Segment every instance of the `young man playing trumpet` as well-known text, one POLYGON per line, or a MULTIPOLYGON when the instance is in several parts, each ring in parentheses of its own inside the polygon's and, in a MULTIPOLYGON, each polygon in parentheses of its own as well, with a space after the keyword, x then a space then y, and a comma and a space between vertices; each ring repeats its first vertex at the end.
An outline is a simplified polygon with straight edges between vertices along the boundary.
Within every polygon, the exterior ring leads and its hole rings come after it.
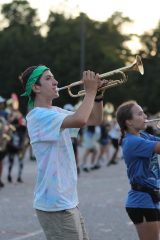
POLYGON ((34 108, 26 115, 27 125, 30 140, 37 163, 37 180, 34 197, 34 207, 36 210, 38 218, 46 236, 47 240, 56 240, 60 239, 71 240, 87 240, 89 239, 85 230, 84 223, 78 208, 77 183, 77 175, 75 158, 72 145, 71 138, 76 136, 78 132, 78 129, 87 125, 98 125, 102 122, 103 102, 103 94, 101 93, 96 95, 98 88, 107 82, 104 80, 100 80, 99 75, 89 70, 83 72, 83 80, 86 93, 81 105, 75 112, 71 113, 71 112, 52 105, 52 100, 53 100, 59 97, 58 88, 57 89, 58 83, 51 71, 45 66, 42 65, 30 67, 23 72, 21 76, 21 80, 25 90, 24 96, 29 96, 29 106, 34 108))

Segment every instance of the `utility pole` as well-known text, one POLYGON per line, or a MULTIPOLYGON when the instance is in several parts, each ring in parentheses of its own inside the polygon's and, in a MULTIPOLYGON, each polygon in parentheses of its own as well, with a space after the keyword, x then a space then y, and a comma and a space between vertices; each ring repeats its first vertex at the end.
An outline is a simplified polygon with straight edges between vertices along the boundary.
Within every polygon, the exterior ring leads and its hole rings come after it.
POLYGON ((80 13, 80 79, 82 78, 82 74, 85 68, 85 15, 84 13, 80 13))

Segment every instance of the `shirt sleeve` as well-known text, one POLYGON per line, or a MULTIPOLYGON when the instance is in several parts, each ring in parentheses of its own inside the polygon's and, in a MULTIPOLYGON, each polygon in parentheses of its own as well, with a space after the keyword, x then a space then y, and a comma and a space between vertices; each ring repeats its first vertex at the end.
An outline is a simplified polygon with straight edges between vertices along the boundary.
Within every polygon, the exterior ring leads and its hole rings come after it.
POLYGON ((158 142, 160 142, 160 137, 155 136, 153 135, 149 135, 151 136, 151 140, 158 142))
POLYGON ((67 115, 66 113, 57 112, 53 110, 44 110, 40 109, 42 110, 36 110, 28 119, 28 124, 27 122, 29 135, 31 142, 32 143, 41 141, 55 141, 59 139, 60 134, 61 130, 61 126, 64 119, 67 115))
POLYGON ((136 140, 137 141, 132 143, 133 149, 134 154, 138 157, 145 157, 149 158, 153 155, 155 146, 157 142, 156 141, 152 141, 147 139, 141 138, 139 138, 136 140))
MULTIPOLYGON (((76 138, 78 135, 78 133, 80 129, 78 128, 69 128, 69 132, 71 137, 74 138, 76 138)), ((60 110, 65 114, 70 115, 74 114, 74 112, 72 111, 70 111, 63 109, 60 110)))
POLYGON ((152 141, 159 141, 160 143, 160 137, 159 137, 155 135, 150 134, 145 131, 142 131, 141 134, 142 137, 146 139, 148 139, 152 141))

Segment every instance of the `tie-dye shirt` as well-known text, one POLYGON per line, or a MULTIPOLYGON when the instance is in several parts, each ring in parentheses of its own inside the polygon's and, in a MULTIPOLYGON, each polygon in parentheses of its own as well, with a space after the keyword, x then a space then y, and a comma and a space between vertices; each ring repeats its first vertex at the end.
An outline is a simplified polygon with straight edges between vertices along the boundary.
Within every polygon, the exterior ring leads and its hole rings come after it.
POLYGON ((76 137, 79 129, 62 129, 61 126, 63 121, 66 116, 73 113, 66 110, 56 107, 48 108, 36 107, 26 115, 28 132, 34 155, 35 155, 37 163, 37 179, 35 188, 33 208, 45 211, 56 211, 73 208, 77 206, 78 202, 77 189, 77 176, 76 163, 72 144, 71 137, 76 137))

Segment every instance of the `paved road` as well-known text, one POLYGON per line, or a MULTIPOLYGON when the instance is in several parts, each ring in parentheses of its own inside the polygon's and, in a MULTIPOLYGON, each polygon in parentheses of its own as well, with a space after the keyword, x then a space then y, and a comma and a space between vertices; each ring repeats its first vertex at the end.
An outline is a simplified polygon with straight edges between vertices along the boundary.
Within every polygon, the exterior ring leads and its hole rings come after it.
MULTIPOLYGON (((134 228, 127 215, 123 206, 124 204, 126 194, 129 187, 124 166, 123 159, 117 165, 113 165, 109 167, 105 166, 98 170, 95 170, 89 173, 81 172, 78 182, 78 188, 81 211, 84 217, 89 234, 91 240, 138 240, 137 235, 134 228)), ((32 206, 33 191, 35 180, 36 165, 35 162, 29 160, 27 155, 24 162, 25 164, 23 177, 24 183, 15 183, 16 178, 17 162, 15 165, 13 175, 14 180, 12 184, 7 182, 6 180, 7 158, 4 165, 3 179, 6 183, 4 188, 0 190, 0 240, 45 240, 45 237, 39 224, 32 206)), ((84 150, 80 149, 80 153, 84 150)))

